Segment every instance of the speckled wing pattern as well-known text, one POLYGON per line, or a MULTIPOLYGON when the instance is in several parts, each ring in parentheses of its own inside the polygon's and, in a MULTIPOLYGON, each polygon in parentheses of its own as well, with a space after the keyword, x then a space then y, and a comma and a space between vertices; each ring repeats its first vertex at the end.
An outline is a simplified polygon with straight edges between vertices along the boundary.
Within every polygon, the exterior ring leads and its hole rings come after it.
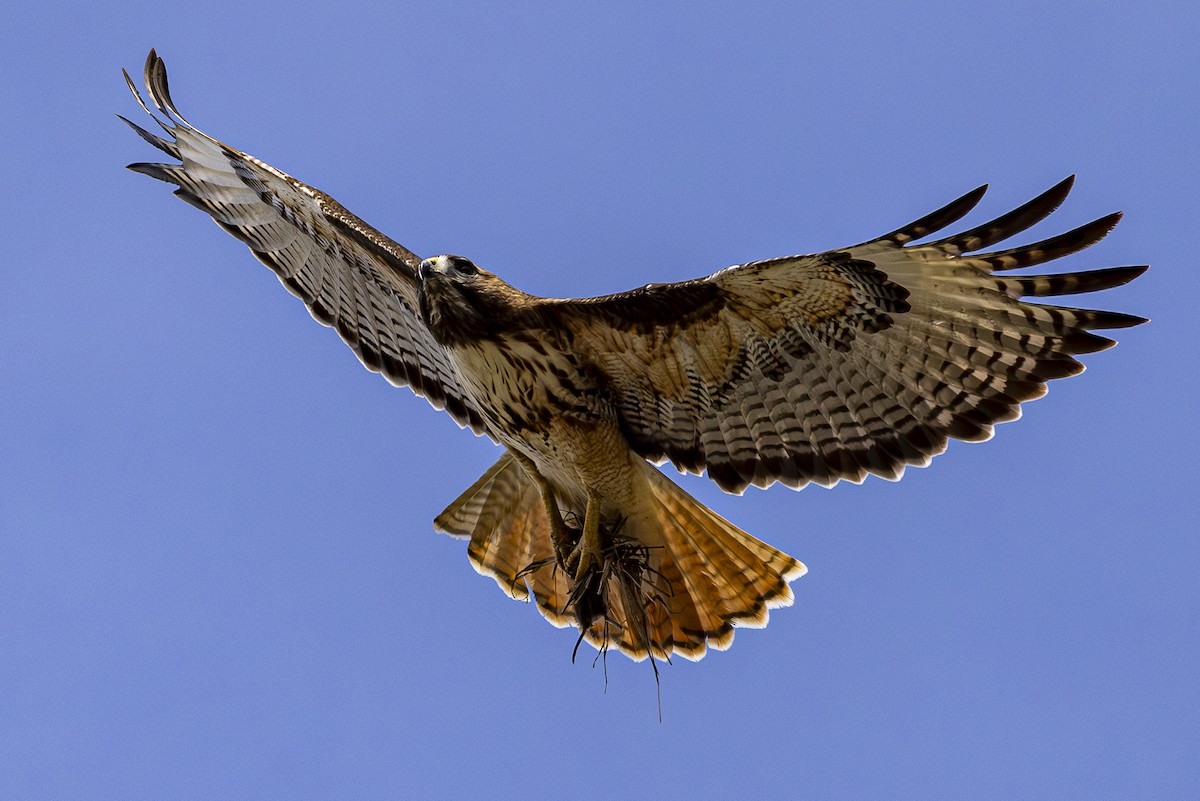
POLYGON ((419 284, 415 270, 422 259, 361 221, 329 196, 244 153, 230 147, 190 126, 171 101, 164 64, 152 49, 145 64, 145 81, 152 103, 167 119, 161 121, 146 105, 127 73, 124 78, 137 101, 170 137, 166 140, 121 117, 147 141, 181 164, 131 164, 130 169, 179 186, 174 194, 210 215, 225 230, 247 245, 256 257, 274 271, 283 285, 305 303, 315 320, 335 329, 368 369, 383 374, 393 385, 408 386, 438 409, 445 409, 460 425, 488 434, 481 412, 463 392, 448 357, 419 318, 417 299, 419 284))
POLYGON ((1011 212, 965 232, 923 244, 915 243, 960 219, 978 203, 987 187, 980 187, 926 217, 878 239, 829 253, 771 259, 732 267, 702 279, 578 301, 560 301, 553 308, 560 323, 572 332, 573 345, 606 379, 628 441, 641 456, 694 473, 707 472, 725 491, 740 492, 750 485, 862 482, 869 473, 897 480, 907 464, 921 465, 945 449, 948 439, 988 440, 995 424, 1018 418, 1021 403, 1044 395, 1047 381, 1083 371, 1074 356, 1107 348, 1114 342, 1090 331, 1138 325, 1144 318, 1024 300, 1107 289, 1135 279, 1146 267, 1122 267, 1045 275, 1003 275, 1003 271, 1039 265, 1085 248, 1102 238, 1121 217, 1115 213, 1043 242, 980 253, 1047 217, 1070 192, 1072 177, 1011 212))

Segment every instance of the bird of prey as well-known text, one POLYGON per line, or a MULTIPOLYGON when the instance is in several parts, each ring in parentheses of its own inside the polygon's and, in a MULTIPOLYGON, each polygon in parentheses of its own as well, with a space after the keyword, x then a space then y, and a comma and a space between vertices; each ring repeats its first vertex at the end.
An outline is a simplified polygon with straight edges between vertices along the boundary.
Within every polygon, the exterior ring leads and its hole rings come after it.
POLYGON ((769 609, 792 603, 790 582, 806 572, 801 562, 751 536, 692 498, 653 465, 668 462, 684 473, 706 474, 728 493, 780 483, 790 487, 901 476, 906 465, 924 465, 952 439, 986 441, 996 424, 1018 418, 1021 403, 1044 395, 1047 381, 1083 371, 1075 356, 1108 348, 1113 341, 1091 332, 1144 323, 1141 317, 1026 300, 1102 290, 1128 283, 1147 268, 1135 266, 1051 274, 1010 274, 1078 251, 1102 239, 1121 216, 1116 213, 1035 244, 988 250, 1048 216, 1067 197, 1071 177, 1009 213, 962 232, 921 243, 966 215, 984 195, 983 186, 884 236, 833 251, 748 262, 700 278, 585 299, 542 298, 525 293, 466 258, 447 254, 423 259, 366 224, 328 195, 197 130, 178 112, 170 96, 164 63, 152 49, 143 70, 153 113, 126 72, 125 79, 141 106, 167 134, 165 138, 124 120, 175 163, 132 163, 130 169, 178 186, 174 194, 208 214, 268 266, 319 322, 336 330, 365 366, 505 447, 501 458, 434 520, 437 530, 468 539, 469 561, 513 598, 529 600, 556 626, 573 625, 600 650, 613 646, 635 659, 697 658, 731 644, 736 626, 764 626, 769 609))

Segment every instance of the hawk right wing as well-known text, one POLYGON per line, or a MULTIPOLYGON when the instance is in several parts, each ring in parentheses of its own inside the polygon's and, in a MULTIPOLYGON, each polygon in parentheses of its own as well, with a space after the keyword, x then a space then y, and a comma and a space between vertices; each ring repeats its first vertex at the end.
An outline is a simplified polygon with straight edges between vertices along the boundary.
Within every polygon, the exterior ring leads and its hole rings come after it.
POLYGON ((154 50, 150 50, 143 74, 151 102, 168 119, 165 123, 148 108, 127 72, 124 79, 141 106, 171 138, 162 138, 121 117, 150 144, 183 163, 177 164, 131 163, 130 169, 179 186, 174 194, 210 215, 223 229, 247 245, 255 256, 274 271, 285 287, 304 302, 315 320, 335 329, 368 369, 382 374, 394 385, 407 386, 437 409, 447 411, 457 423, 479 434, 489 433, 479 407, 465 394, 447 354, 422 322, 418 310, 418 256, 375 230, 327 195, 195 129, 178 111, 170 97, 165 66, 154 50))

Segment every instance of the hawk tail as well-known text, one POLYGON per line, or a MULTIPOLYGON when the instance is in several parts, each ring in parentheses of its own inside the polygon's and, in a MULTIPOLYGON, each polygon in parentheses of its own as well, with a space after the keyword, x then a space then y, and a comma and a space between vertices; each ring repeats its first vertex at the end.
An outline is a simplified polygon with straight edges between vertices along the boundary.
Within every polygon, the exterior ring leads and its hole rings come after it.
POLYGON ((651 510, 636 525, 656 527, 656 532, 625 530, 621 524, 606 527, 609 544, 604 567, 578 585, 555 562, 549 527, 537 487, 508 452, 434 520, 435 529, 469 540, 468 555, 475 570, 494 579, 504 592, 514 599, 535 602, 539 610, 555 627, 580 626, 581 637, 602 651, 613 645, 636 661, 648 656, 665 660, 676 654, 695 661, 711 647, 722 651, 732 643, 735 627, 763 627, 771 608, 790 605, 793 598, 789 583, 807 570, 799 561, 747 534, 700 503, 647 463, 646 468, 651 510))

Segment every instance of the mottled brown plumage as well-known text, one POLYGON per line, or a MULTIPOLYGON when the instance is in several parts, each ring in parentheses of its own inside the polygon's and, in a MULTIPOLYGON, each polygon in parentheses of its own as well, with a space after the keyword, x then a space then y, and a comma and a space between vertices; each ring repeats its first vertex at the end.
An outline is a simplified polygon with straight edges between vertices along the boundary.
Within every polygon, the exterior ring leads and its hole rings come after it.
POLYGON ((1070 178, 1008 214, 960 234, 917 244, 968 213, 984 194, 982 187, 892 234, 835 251, 750 262, 693 281, 654 285, 598 298, 567 300, 529 296, 461 256, 418 257, 364 223, 326 195, 192 128, 171 103, 163 62, 151 50, 144 78, 168 139, 129 123, 145 140, 181 163, 131 165, 131 169, 177 185, 177 193, 251 248, 322 323, 334 328, 367 367, 426 398, 461 424, 506 446, 499 461, 435 520, 437 529, 469 539, 469 560, 514 598, 529 599, 556 625, 576 624, 598 648, 612 643, 633 657, 702 656, 708 647, 727 648, 736 626, 764 625, 769 607, 791 603, 789 582, 805 572, 800 562, 750 536, 697 502, 647 462, 669 461, 684 472, 705 473, 730 493, 780 482, 792 487, 863 480, 869 473, 896 480, 909 464, 924 464, 952 439, 988 439, 995 424, 1017 418, 1021 403, 1044 394, 1046 381, 1082 371, 1075 357, 1113 344, 1091 331, 1135 325, 1142 318, 1023 300, 1102 290, 1129 282, 1146 268, 1126 267, 1063 274, 1006 276, 998 272, 1045 263, 1102 239, 1119 218, 1115 214, 1036 244, 980 253, 1050 215, 1071 189, 1070 178))

